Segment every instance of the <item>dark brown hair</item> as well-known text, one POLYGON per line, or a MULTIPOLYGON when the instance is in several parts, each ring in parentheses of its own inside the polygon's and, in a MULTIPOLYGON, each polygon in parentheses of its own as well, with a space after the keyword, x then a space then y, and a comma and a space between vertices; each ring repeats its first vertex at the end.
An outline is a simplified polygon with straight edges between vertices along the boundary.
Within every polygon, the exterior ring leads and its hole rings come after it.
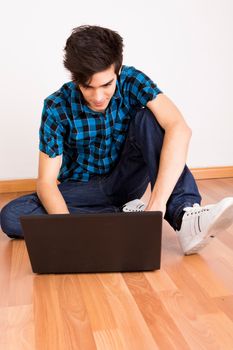
POLYGON ((63 62, 66 69, 68 69, 71 73, 72 80, 77 84, 85 85, 89 82, 93 74, 106 70, 113 64, 115 65, 115 73, 118 75, 123 59, 123 38, 116 32, 107 28, 96 26, 84 25, 73 29, 72 33, 66 42, 66 45, 64 49, 65 53, 63 62))

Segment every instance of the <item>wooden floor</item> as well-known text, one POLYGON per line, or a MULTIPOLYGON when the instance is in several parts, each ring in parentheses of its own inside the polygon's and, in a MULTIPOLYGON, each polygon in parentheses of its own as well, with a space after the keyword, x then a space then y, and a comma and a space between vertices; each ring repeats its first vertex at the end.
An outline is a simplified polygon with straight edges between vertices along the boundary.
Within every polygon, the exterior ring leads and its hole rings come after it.
MULTIPOLYGON (((233 350, 233 226, 224 231, 206 248, 200 254, 186 257, 183 256, 174 231, 165 221, 164 226, 161 270, 147 273, 116 273, 73 275, 36 275, 32 273, 24 241, 11 241, 0 231, 0 349, 9 350, 64 350, 75 349, 92 350, 108 350, 115 349, 119 350, 192 349, 214 349, 233 350)), ((203 204, 214 203, 226 196, 233 196, 233 178, 213 180, 199 180, 198 185, 203 197, 203 204)), ((0 196, 0 206, 22 194, 5 194, 0 196)))

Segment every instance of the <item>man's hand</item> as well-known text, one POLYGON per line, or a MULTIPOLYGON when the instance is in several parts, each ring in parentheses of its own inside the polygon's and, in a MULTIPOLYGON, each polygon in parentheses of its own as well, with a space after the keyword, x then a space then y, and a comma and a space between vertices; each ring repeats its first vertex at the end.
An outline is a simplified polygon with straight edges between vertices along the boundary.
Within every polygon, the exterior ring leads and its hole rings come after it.
POLYGON ((145 211, 161 211, 163 213, 163 217, 165 216, 166 208, 166 204, 162 203, 154 202, 151 206, 148 202, 147 208, 146 206, 145 211))

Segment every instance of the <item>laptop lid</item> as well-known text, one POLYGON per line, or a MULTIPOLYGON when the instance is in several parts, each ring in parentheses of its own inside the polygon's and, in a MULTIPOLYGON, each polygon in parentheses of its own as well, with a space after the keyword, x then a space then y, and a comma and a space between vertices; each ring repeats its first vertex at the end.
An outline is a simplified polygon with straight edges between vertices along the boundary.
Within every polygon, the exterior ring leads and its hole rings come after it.
POLYGON ((33 272, 40 273, 76 273, 99 272, 149 271, 160 268, 161 250, 162 218, 162 212, 156 211, 152 212, 124 213, 80 214, 65 214, 29 215, 20 217, 21 224, 24 232, 24 236, 33 272))

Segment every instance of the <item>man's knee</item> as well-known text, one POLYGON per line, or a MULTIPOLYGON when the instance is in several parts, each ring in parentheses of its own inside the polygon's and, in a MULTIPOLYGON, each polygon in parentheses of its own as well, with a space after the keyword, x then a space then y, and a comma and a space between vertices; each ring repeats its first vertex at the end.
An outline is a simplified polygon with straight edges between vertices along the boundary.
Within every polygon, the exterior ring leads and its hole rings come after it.
POLYGON ((15 213, 14 206, 14 200, 3 207, 0 213, 0 223, 2 231, 9 237, 12 238, 23 238, 23 235, 20 222, 19 223, 19 219, 15 213))
POLYGON ((143 129, 143 126, 147 132, 149 132, 158 134, 158 132, 162 138, 164 135, 164 130, 159 123, 156 118, 154 114, 151 112, 149 108, 145 107, 146 108, 141 108, 136 114, 134 120, 135 126, 141 130, 143 129))

